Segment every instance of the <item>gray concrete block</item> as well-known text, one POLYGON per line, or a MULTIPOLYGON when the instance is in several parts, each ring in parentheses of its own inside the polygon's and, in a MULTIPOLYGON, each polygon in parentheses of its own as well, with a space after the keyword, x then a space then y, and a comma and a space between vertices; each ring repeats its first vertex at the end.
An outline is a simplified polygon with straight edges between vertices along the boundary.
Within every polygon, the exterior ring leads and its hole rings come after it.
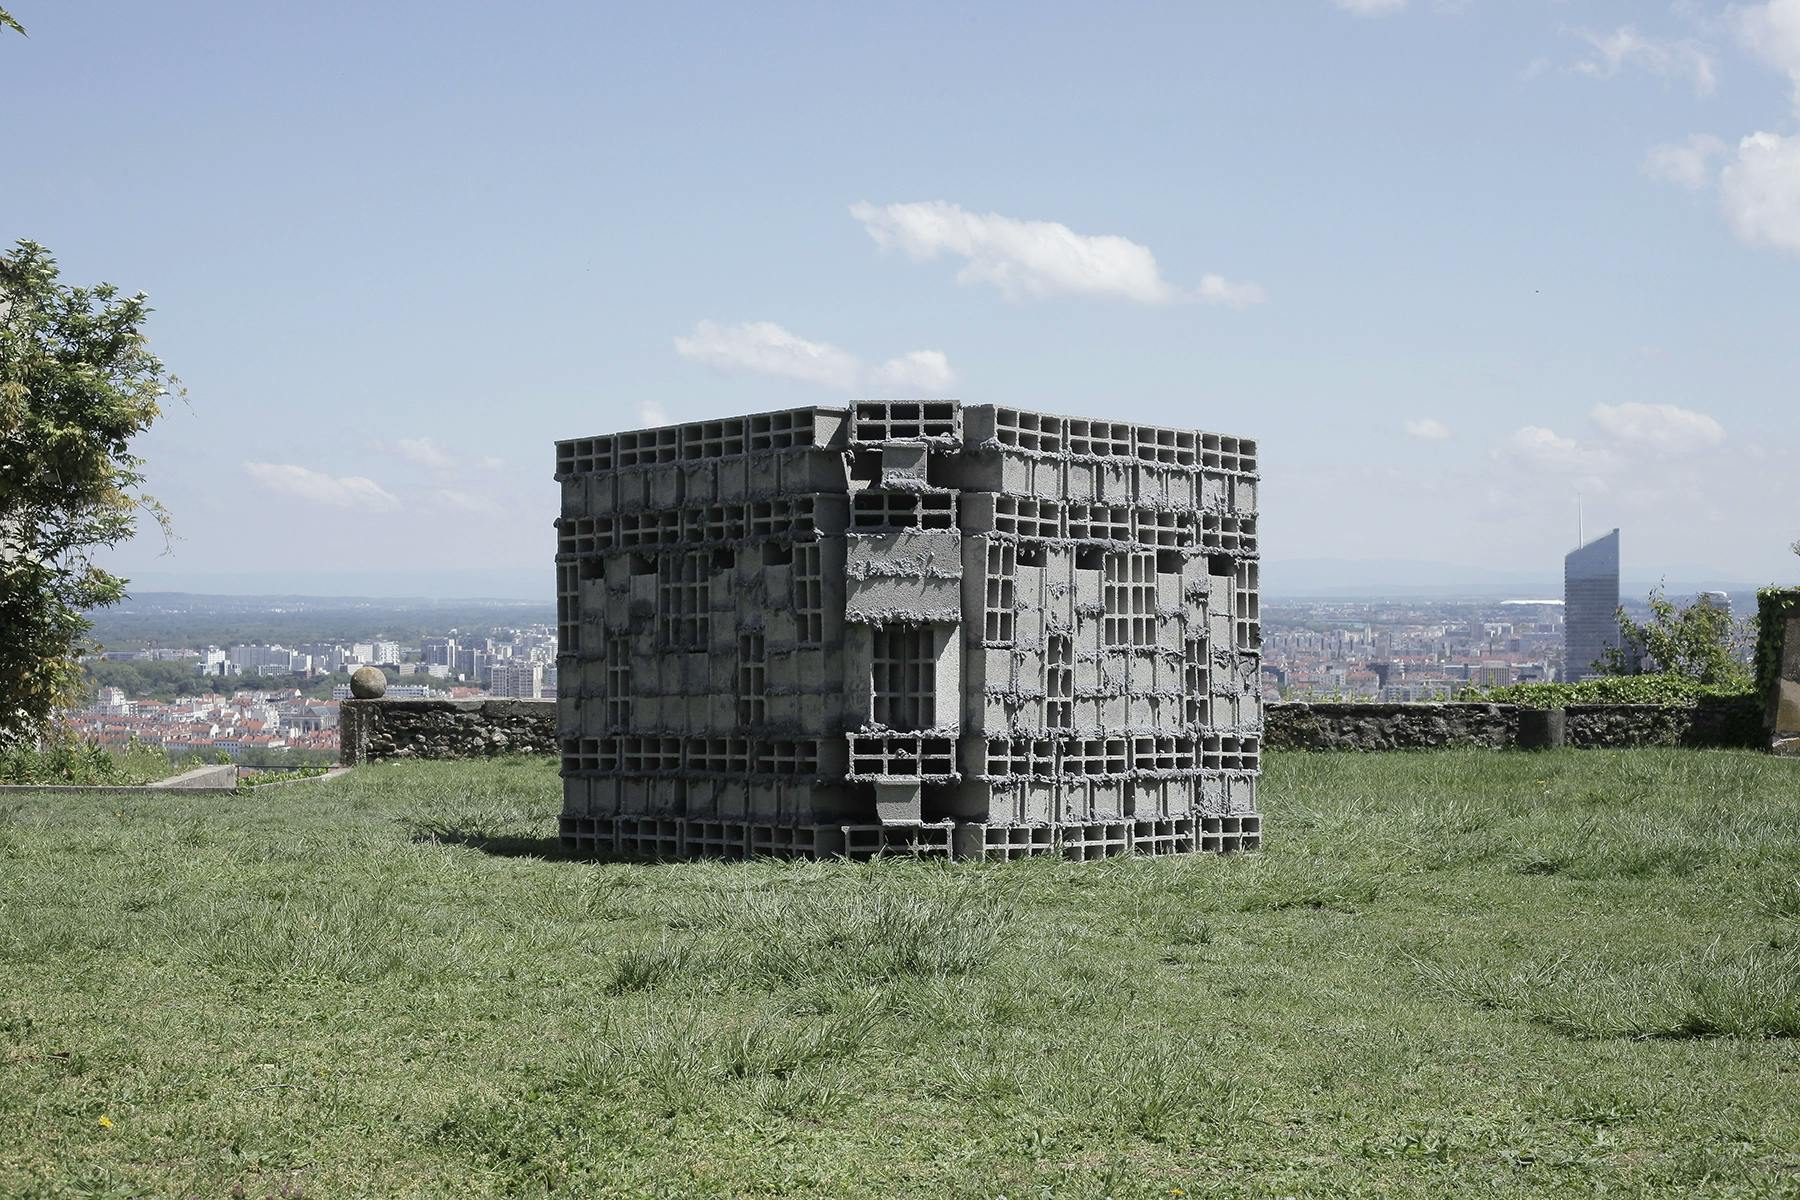
POLYGON ((716 494, 719 502, 740 502, 749 498, 749 462, 745 458, 722 460, 718 465, 716 476, 716 494))
POLYGON ((1182 844, 1242 845, 1253 808, 1255 754, 1216 746, 1169 777, 1152 740, 1153 775, 1094 777, 1056 753, 1024 762, 1008 749, 1005 774, 981 777, 991 739, 1188 738, 1223 724, 1257 728, 1255 636, 1255 443, 1220 435, 947 402, 869 401, 844 409, 798 409, 559 443, 558 596, 564 754, 570 777, 564 827, 577 844, 659 854, 862 851, 1038 853, 1064 846, 1074 858, 1104 857, 1129 844, 1157 854, 1182 844), (962 737, 963 751, 927 772, 901 757, 850 760, 848 735, 863 735, 878 724, 929 720, 931 739, 962 737), (1177 833, 1211 777, 1239 779, 1205 800, 1238 832, 1177 833), (977 832, 880 835, 882 810, 911 830, 927 815, 947 813, 977 832), (928 626, 930 648, 887 632, 895 626, 928 626), (597 816, 594 779, 605 779, 610 811, 597 816), (758 639, 753 667, 740 656, 746 635, 758 639))
POLYGON ((875 806, 877 819, 883 824, 917 823, 923 820, 921 784, 915 781, 875 782, 875 806))

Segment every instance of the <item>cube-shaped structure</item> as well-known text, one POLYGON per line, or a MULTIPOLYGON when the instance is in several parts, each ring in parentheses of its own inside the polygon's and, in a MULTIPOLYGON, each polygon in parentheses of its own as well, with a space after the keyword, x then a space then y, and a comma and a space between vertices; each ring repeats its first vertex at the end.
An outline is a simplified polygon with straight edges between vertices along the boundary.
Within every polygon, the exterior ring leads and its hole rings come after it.
POLYGON ((847 855, 905 852, 987 858, 1054 853, 1076 858, 1255 848, 1261 835, 1255 799, 1261 733, 1256 444, 1240 437, 947 402, 880 401, 770 413, 558 442, 556 474, 563 492, 558 530, 559 714, 565 801, 560 834, 573 850, 662 856, 847 855))

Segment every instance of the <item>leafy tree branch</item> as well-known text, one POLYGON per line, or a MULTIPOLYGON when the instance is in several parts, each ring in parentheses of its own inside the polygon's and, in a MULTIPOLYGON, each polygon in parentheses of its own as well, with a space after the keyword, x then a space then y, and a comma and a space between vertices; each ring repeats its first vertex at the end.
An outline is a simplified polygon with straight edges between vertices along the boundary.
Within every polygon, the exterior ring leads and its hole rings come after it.
POLYGON ((135 534, 139 513, 146 513, 169 535, 168 512, 143 490, 142 461, 130 452, 130 442, 161 415, 160 401, 180 388, 150 349, 142 328, 150 310, 143 294, 125 297, 111 284, 77 288, 61 282, 55 261, 45 248, 29 240, 0 255, 0 745, 36 738, 56 706, 70 699, 79 685, 78 645, 90 627, 82 612, 123 598, 125 581, 94 564, 92 552, 121 543, 135 534))
POLYGON ((1620 645, 1606 648, 1598 665, 1604 675, 1634 675, 1644 660, 1652 661, 1661 672, 1694 680, 1705 685, 1748 686, 1750 676, 1742 654, 1754 639, 1753 622, 1734 623, 1728 610, 1701 597, 1683 607, 1669 600, 1660 586, 1649 596, 1650 619, 1639 623, 1621 608, 1615 613, 1620 632, 1620 645))

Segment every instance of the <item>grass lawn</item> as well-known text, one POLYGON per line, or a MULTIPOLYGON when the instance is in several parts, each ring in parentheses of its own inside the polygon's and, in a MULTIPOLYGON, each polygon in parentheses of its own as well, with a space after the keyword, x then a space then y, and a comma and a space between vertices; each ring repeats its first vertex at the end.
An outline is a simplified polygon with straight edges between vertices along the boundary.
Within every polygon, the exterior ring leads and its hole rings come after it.
POLYGON ((135 742, 113 750, 68 738, 57 741, 43 750, 15 746, 0 752, 0 785, 61 786, 139 786, 165 779, 203 764, 197 760, 176 762, 161 748, 135 742))
POLYGON ((1263 788, 1267 850, 1257 857, 985 864, 597 864, 558 859, 551 839, 560 792, 551 760, 371 766, 336 781, 241 795, 10 799, 0 811, 0 1196, 1003 1195, 1800 1195, 1800 763, 1733 751, 1270 755, 1263 788))

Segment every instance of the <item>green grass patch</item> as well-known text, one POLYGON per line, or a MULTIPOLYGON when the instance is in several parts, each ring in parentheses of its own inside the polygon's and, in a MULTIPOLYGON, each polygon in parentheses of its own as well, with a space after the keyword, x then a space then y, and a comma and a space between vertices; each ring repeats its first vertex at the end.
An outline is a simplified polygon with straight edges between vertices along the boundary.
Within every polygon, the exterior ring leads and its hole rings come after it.
POLYGON ((329 773, 334 768, 323 765, 288 769, 262 769, 240 773, 238 783, 239 789, 252 789, 257 787, 318 777, 329 773))
POLYGON ((1254 857, 1003 863, 592 863, 564 858, 553 841, 560 786, 547 760, 375 765, 317 785, 238 794, 13 798, 0 817, 0 1196, 548 1196, 1795 1195, 1800 1157, 1800 764, 1746 752, 1661 751, 1270 756, 1263 786, 1267 851, 1254 857))
POLYGON ((13 746, 0 751, 0 784, 13 785, 110 786, 139 786, 168 778, 186 768, 173 762, 163 749, 133 741, 115 751, 69 736, 50 738, 43 747, 13 746))

